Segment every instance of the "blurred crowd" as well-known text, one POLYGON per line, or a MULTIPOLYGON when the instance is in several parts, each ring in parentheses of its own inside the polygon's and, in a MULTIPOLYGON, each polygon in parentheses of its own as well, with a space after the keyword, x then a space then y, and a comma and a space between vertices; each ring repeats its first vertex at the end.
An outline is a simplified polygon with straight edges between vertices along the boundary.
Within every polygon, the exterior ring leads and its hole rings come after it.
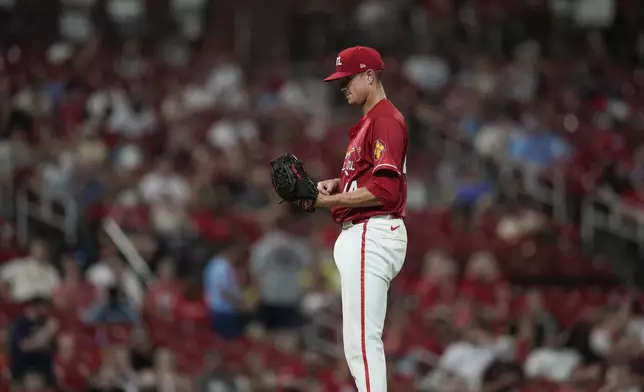
POLYGON ((622 242, 619 229, 592 240, 603 245, 601 254, 582 240, 587 200, 602 200, 601 209, 626 219, 641 220, 644 110, 644 6, 635 0, 403 0, 236 2, 197 0, 1 0, 0 5, 0 337, 0 391, 347 392, 356 390, 341 350, 339 286, 331 251, 339 229, 323 211, 307 216, 278 201, 272 191, 267 161, 288 151, 303 159, 317 179, 336 177, 345 153, 347 130, 360 114, 345 107, 342 94, 320 80, 333 66, 337 51, 355 44, 374 46, 385 56, 384 82, 388 96, 407 117, 410 135, 408 219, 409 246, 405 268, 391 286, 389 315, 384 335, 391 391, 470 392, 528 391, 579 392, 636 392, 644 389, 644 303, 637 287, 640 255, 628 238, 622 242))

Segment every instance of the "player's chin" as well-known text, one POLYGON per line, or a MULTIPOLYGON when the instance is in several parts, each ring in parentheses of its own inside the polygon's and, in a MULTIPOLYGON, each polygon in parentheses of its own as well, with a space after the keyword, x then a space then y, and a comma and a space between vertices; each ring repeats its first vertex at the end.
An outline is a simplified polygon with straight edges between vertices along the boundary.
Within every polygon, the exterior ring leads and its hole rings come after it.
POLYGON ((346 96, 347 102, 350 105, 358 105, 358 102, 351 93, 346 96))

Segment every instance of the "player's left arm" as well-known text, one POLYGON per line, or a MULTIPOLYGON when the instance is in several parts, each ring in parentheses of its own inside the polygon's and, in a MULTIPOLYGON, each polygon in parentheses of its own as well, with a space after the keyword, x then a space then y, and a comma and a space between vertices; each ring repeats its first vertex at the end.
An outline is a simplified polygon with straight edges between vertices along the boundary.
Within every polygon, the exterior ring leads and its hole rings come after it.
POLYGON ((377 118, 373 125, 372 155, 373 163, 373 178, 372 182, 351 192, 341 193, 329 196, 319 195, 315 207, 351 207, 356 208, 395 204, 399 199, 401 177, 404 171, 400 166, 406 152, 405 130, 402 124, 394 118, 377 118))

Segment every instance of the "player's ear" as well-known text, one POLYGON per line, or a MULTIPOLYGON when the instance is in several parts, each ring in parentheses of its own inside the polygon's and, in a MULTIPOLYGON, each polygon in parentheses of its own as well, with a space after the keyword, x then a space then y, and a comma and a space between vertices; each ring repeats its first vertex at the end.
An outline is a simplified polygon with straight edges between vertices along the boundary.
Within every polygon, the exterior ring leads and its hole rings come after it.
POLYGON ((373 69, 369 71, 370 76, 369 83, 374 84, 378 81, 378 76, 374 70, 373 69))
POLYGON ((366 75, 368 84, 370 85, 374 84, 376 80, 376 76, 374 71, 370 69, 370 70, 367 71, 366 75))

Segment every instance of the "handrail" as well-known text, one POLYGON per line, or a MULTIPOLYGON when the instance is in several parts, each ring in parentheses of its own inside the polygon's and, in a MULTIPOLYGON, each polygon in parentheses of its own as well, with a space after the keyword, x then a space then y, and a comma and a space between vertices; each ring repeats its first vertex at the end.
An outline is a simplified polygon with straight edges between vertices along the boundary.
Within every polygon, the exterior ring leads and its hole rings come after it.
MULTIPOLYGON (((514 175, 517 171, 521 174, 523 191, 529 194, 539 202, 552 208, 554 217, 557 221, 564 222, 569 218, 566 206, 566 184, 564 172, 555 167, 550 170, 542 170, 534 169, 516 161, 505 159, 499 165, 498 181, 502 188, 514 181, 514 175), (546 178, 551 181, 552 187, 547 186, 541 181, 546 178)), ((455 139, 439 131, 435 140, 450 159, 457 160, 470 159, 477 163, 481 169, 485 169, 482 159, 474 150, 472 144, 469 140, 455 139), (464 143, 472 148, 463 148, 464 143)))
MULTIPOLYGON (((624 239, 637 244, 640 256, 644 256, 644 209, 624 203, 619 196, 607 191, 601 190, 582 201, 580 232, 584 245, 592 243, 597 230, 604 230, 624 239)), ((518 162, 507 160, 503 160, 500 165, 499 180, 501 188, 515 180, 514 173, 519 172, 522 177, 521 183, 523 190, 537 201, 552 208, 554 218, 560 222, 565 222, 571 219, 567 209, 567 189, 564 171, 558 166, 550 168, 546 171, 533 169, 518 162), (552 186, 544 185, 543 179, 549 179, 552 186)), ((433 141, 454 160, 458 160, 466 158, 475 160, 481 166, 482 161, 472 148, 463 148, 464 144, 472 147, 472 143, 468 140, 456 139, 437 130, 433 141)))
POLYGON ((28 188, 22 187, 16 193, 16 213, 18 240, 22 245, 26 245, 28 241, 29 231, 29 218, 36 219, 62 231, 65 236, 65 241, 69 244, 76 243, 77 237, 78 213, 75 201, 71 195, 67 194, 53 194, 45 190, 38 195, 39 199, 35 202, 30 201, 28 195, 28 188), (57 213, 53 208, 53 202, 60 203, 63 209, 62 213, 57 213))
MULTIPOLYGON (((17 233, 19 241, 23 246, 28 243, 30 218, 39 220, 63 232, 67 243, 73 244, 77 241, 78 215, 76 203, 72 196, 66 193, 58 193, 54 194, 45 190, 39 194, 36 202, 29 200, 28 189, 24 187, 17 191, 15 199, 17 233), (60 204, 63 209, 62 213, 58 213, 52 208, 55 202, 60 204)), ((107 218, 103 223, 103 228, 115 245, 124 256, 133 269, 146 285, 152 282, 154 277, 147 264, 119 226, 113 219, 107 218)))
POLYGON ((588 197, 584 202, 582 208, 581 236, 584 243, 592 243, 597 230, 604 230, 614 234, 628 241, 631 241, 637 244, 640 255, 644 257, 644 210, 630 205, 621 201, 617 195, 613 195, 607 192, 600 192, 588 197))
POLYGON ((134 271, 142 280, 147 286, 154 281, 154 277, 148 265, 133 244, 114 219, 108 217, 103 220, 102 225, 103 228, 114 244, 123 255, 134 271))

